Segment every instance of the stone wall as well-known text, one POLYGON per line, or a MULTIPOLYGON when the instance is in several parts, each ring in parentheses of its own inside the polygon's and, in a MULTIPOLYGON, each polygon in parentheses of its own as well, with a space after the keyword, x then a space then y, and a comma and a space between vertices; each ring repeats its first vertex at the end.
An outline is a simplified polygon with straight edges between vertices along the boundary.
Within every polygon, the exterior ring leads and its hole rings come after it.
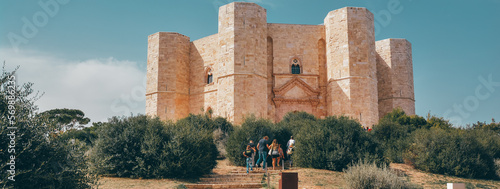
POLYGON ((196 40, 191 43, 190 54, 190 102, 189 100, 190 113, 197 114, 203 113, 202 110, 206 111, 212 108, 214 116, 224 116, 217 110, 217 99, 218 77, 221 75, 218 62, 218 52, 219 48, 218 43, 218 33, 201 39, 196 40), (209 84, 207 82, 207 77, 210 71, 213 77, 213 82, 209 84))
MULTIPOLYGON (((320 82, 320 55, 325 48, 318 46, 319 41, 324 39, 324 26, 320 25, 304 25, 282 24, 268 24, 268 35, 273 41, 273 62, 272 77, 273 89, 279 89, 289 82, 295 77, 298 77, 314 90, 319 90, 324 84, 320 82), (292 74, 291 71, 292 60, 297 59, 301 69, 301 74, 292 74)), ((294 101, 281 101, 278 108, 274 103, 275 117, 269 117, 275 121, 280 121, 283 116, 288 112, 293 111, 305 111, 319 117, 326 116, 325 106, 325 102, 319 104, 294 101)), ((324 98, 325 94, 322 93, 315 98, 324 98)), ((295 99, 288 95, 287 99, 295 99)))
POLYGON ((325 19, 327 51, 327 76, 329 80, 328 89, 330 96, 328 103, 328 113, 331 115, 345 115, 358 120, 364 125, 370 126, 378 122, 378 102, 377 89, 374 26, 373 14, 364 8, 347 7, 330 12, 325 19))
POLYGON ((147 90, 146 88, 146 115, 156 115, 163 119, 179 119, 185 117, 189 114, 189 63, 190 41, 189 37, 177 33, 163 32, 159 32, 149 36, 148 41, 147 90))
POLYGON ((266 10, 254 3, 237 2, 221 6, 219 12, 218 33, 207 37, 190 42, 188 37, 175 33, 162 32, 151 35, 148 40, 148 57, 146 111, 147 115, 157 115, 162 119, 180 119, 190 113, 198 114, 211 109, 215 116, 221 116, 238 125, 249 115, 280 121, 285 114, 291 111, 305 111, 320 118, 331 115, 345 115, 358 120, 365 126, 370 126, 378 122, 379 117, 399 106, 409 114, 414 114, 415 110, 414 101, 411 44, 403 39, 391 39, 375 42, 373 14, 365 8, 346 7, 328 13, 322 25, 273 24, 267 22, 266 10), (295 59, 300 67, 300 74, 291 74, 291 66, 295 59), (207 83, 207 74, 213 74, 213 83, 207 83))
POLYGON ((409 115, 415 115, 414 89, 411 43, 404 39, 387 39, 376 42, 377 60, 377 66, 379 102, 379 112, 380 118, 391 111, 395 108, 400 108, 405 111, 409 115))
POLYGON ((226 112, 229 120, 237 124, 241 123, 245 117, 253 114, 259 117, 267 118, 267 30, 267 15, 265 9, 253 3, 230 3, 219 8, 219 64, 222 64, 219 79, 226 80, 218 84, 219 89, 217 94, 219 111, 226 112), (220 90, 227 90, 224 93, 220 90))

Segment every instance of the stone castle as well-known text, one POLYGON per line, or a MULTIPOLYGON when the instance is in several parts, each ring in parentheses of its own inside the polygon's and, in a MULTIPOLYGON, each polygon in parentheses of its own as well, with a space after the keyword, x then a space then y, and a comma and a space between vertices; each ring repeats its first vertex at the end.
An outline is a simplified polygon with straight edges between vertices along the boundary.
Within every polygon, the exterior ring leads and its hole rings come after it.
POLYGON ((377 123, 379 119, 394 108, 400 107, 408 114, 415 114, 415 108, 411 43, 404 39, 387 39, 375 42, 373 14, 365 8, 346 7, 329 12, 322 25, 304 25, 267 23, 266 9, 254 3, 235 2, 219 7, 218 33, 201 39, 190 41, 190 38, 181 34, 169 32, 159 32, 148 36, 146 115, 158 115, 163 120, 169 119, 176 120, 186 117, 191 113, 196 114, 211 110, 214 116, 222 116, 237 124, 242 123, 245 116, 252 115, 278 121, 289 111, 304 111, 321 118, 332 115, 345 115, 358 120, 363 125, 369 127, 377 123))

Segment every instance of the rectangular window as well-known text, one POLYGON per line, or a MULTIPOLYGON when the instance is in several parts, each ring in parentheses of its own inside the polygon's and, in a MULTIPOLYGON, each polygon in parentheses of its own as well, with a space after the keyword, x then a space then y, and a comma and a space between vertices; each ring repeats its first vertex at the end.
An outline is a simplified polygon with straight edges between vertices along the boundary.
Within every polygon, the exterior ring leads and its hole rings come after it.
POLYGON ((208 84, 212 83, 213 79, 213 75, 208 75, 207 80, 207 84, 208 84))
POLYGON ((292 74, 300 74, 300 66, 295 64, 293 65, 292 65, 291 69, 292 67, 292 74))

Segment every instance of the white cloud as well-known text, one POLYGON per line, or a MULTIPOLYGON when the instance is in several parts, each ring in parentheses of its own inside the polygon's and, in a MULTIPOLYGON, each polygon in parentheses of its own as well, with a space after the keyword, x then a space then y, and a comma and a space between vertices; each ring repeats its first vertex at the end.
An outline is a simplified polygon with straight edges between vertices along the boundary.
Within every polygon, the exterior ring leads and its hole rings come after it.
POLYGON ((11 49, 0 49, 0 60, 5 60, 8 70, 12 70, 15 66, 21 65, 17 73, 18 84, 29 82, 34 82, 34 89, 45 93, 42 98, 36 102, 41 111, 57 108, 81 109, 93 122, 104 121, 113 116, 117 116, 144 113, 145 109, 145 71, 135 62, 124 60, 117 60, 113 58, 94 59, 79 61, 71 60, 67 60, 45 53, 34 51, 21 51, 15 52, 11 49))

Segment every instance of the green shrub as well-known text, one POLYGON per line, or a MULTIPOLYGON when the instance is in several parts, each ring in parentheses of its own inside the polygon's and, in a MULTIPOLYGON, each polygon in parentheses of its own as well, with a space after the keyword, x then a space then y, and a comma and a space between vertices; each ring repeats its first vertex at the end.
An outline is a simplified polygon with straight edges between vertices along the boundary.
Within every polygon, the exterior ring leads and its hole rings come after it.
POLYGON ((470 133, 469 134, 473 135, 473 137, 477 139, 486 150, 486 151, 489 155, 495 159, 500 159, 500 136, 499 134, 488 129, 469 129, 465 130, 470 133))
POLYGON ((368 133, 364 131, 360 124, 354 120, 344 117, 340 117, 332 116, 309 125, 302 128, 296 135, 296 145, 294 157, 294 161, 298 166, 341 171, 354 161, 361 159, 372 162, 375 162, 380 165, 386 163, 383 159, 383 151, 378 148, 378 144, 372 139, 368 133))
POLYGON ((363 162, 359 162, 344 170, 344 178, 348 188, 353 189, 399 189, 416 188, 420 188, 415 185, 410 183, 403 177, 398 176, 398 175, 385 166, 379 168, 376 164, 363 162))
POLYGON ((406 115, 406 114, 403 110, 399 108, 395 108, 392 112, 386 114, 379 122, 380 123, 384 122, 386 123, 390 122, 399 124, 400 125, 405 126, 406 130, 410 133, 417 129, 424 128, 428 128, 432 126, 427 121, 427 120, 420 116, 416 115, 406 115))
POLYGON ((448 129, 452 129, 453 126, 452 125, 449 121, 441 117, 432 116, 427 119, 427 124, 426 128, 433 128, 448 129))
POLYGON ((171 154, 162 162, 166 162, 169 168, 171 169, 170 174, 176 177, 187 178, 198 178, 209 173, 217 164, 216 160, 218 153, 217 148, 213 141, 214 141, 211 130, 206 130, 193 126, 180 124, 176 124, 172 132, 174 135, 171 141, 168 145, 168 150, 171 154))
POLYGON ((201 129, 198 124, 189 124, 181 122, 176 125, 170 122, 164 123, 157 118, 153 118, 142 115, 126 118, 112 118, 99 129, 99 134, 92 151, 92 161, 100 174, 108 174, 123 177, 166 178, 196 178, 211 171, 216 164, 217 151, 210 131, 206 129, 201 129))
POLYGON ((291 136, 295 135, 293 134, 298 134, 303 127, 310 127, 308 126, 317 124, 317 119, 312 115, 305 112, 288 112, 279 123, 275 124, 275 127, 273 127, 273 132, 275 137, 278 141, 278 143, 284 145, 285 147, 287 143, 291 136))
POLYGON ((16 90, 10 90, 13 88, 7 88, 10 77, 14 75, 14 72, 7 73, 4 69, 0 79, 0 143, 6 145, 0 152, 0 159, 1 177, 0 186, 3 188, 90 188, 97 182, 97 177, 93 173, 89 171, 83 149, 84 144, 77 140, 73 142, 69 142, 62 140, 46 126, 52 124, 46 117, 40 116, 36 113, 38 109, 34 103, 40 96, 32 94, 31 83, 16 86, 16 90), (7 178, 12 175, 7 172, 12 167, 9 164, 11 155, 15 156, 15 173, 14 182, 7 178), (10 137, 11 131, 15 131, 15 151, 8 152, 7 146, 11 141, 10 137), (12 126, 9 117, 13 116, 8 110, 13 110, 12 108, 16 109, 13 115, 16 117, 12 126), (7 96, 13 95, 17 98, 9 103, 7 96), (7 129, 7 126, 18 127, 14 130, 7 129), (9 91, 16 91, 12 93, 9 91))
POLYGON ((247 118, 244 122, 240 127, 236 127, 229 137, 227 143, 226 149, 227 153, 228 160, 238 166, 244 166, 246 162, 243 157, 242 153, 246 147, 246 146, 250 140, 253 140, 256 145, 259 140, 266 136, 270 137, 270 141, 272 141, 273 135, 272 131, 273 125, 271 121, 263 119, 258 119, 252 116, 252 117, 247 118))
POLYGON ((497 178, 500 178, 500 159, 495 159, 494 161, 495 167, 495 171, 497 178))
POLYGON ((227 121, 227 119, 221 117, 211 118, 209 114, 200 115, 196 115, 190 114, 189 116, 178 121, 177 121, 176 125, 188 125, 195 128, 206 130, 211 133, 212 131, 214 142, 216 145, 218 152, 219 157, 222 158, 226 156, 227 154, 225 149, 228 138, 230 134, 234 129, 231 123, 227 121))
POLYGON ((372 134, 379 143, 384 150, 384 157, 392 162, 401 163, 403 162, 403 153, 407 148, 409 144, 408 140, 406 138, 409 134, 407 126, 403 126, 398 123, 386 121, 380 121, 377 125, 373 126, 372 134))
POLYGON ((245 161, 241 154, 250 139, 256 143, 264 136, 269 136, 269 141, 276 139, 285 151, 287 143, 291 136, 295 136, 296 144, 295 153, 293 156, 294 161, 298 166, 341 171, 354 161, 361 159, 366 159, 367 161, 376 162, 380 165, 386 163, 383 159, 383 152, 369 134, 364 131, 359 123, 346 117, 329 117, 323 120, 318 120, 312 115, 302 112, 289 112, 280 123, 274 124, 268 120, 258 119, 251 117, 245 120, 241 127, 237 127, 230 136, 226 148, 229 160, 236 165, 245 166, 245 161))
POLYGON ((380 120, 378 124, 373 126, 373 129, 371 133, 380 145, 381 148, 384 149, 384 157, 391 162, 402 163, 404 162, 403 154, 407 149, 409 145, 408 137, 412 134, 411 133, 417 129, 430 127, 425 119, 417 115, 412 115, 410 116, 406 115, 404 111, 398 108, 387 114, 380 120))
POLYGON ((485 123, 487 122, 479 122, 472 124, 472 128, 475 129, 482 129, 492 131, 496 133, 500 134, 500 122, 498 123, 496 123, 494 119, 492 119, 492 123, 488 124, 485 123))
MULTIPOLYGON (((307 112, 288 112, 283 118, 281 122, 279 123, 287 125, 290 124, 292 125, 299 124, 302 122, 315 121, 317 120, 314 115, 306 113, 307 112)), ((297 128, 295 127, 289 127, 292 129, 297 128)), ((299 127, 298 129, 300 129, 299 127)))
POLYGON ((434 173, 471 178, 495 178, 495 172, 493 158, 485 147, 477 140, 484 135, 463 130, 449 128, 445 130, 439 127, 435 127, 428 130, 420 130, 413 133, 412 142, 407 153, 405 153, 405 157, 409 163, 414 165, 418 169, 434 173))
POLYGON ((229 133, 233 131, 233 127, 231 123, 226 120, 226 119, 221 117, 211 118, 210 115, 206 114, 200 115, 189 114, 187 117, 182 119, 178 120, 176 124, 187 125, 188 125, 192 126, 196 128, 208 130, 212 132, 216 130, 220 130, 225 133, 229 133))
POLYGON ((68 141, 72 139, 77 139, 84 142, 89 146, 93 145, 93 143, 97 138, 98 137, 97 130, 102 123, 100 122, 95 123, 94 121, 93 126, 89 127, 86 127, 80 130, 75 129, 71 129, 65 132, 59 136, 61 140, 65 140, 68 141))

